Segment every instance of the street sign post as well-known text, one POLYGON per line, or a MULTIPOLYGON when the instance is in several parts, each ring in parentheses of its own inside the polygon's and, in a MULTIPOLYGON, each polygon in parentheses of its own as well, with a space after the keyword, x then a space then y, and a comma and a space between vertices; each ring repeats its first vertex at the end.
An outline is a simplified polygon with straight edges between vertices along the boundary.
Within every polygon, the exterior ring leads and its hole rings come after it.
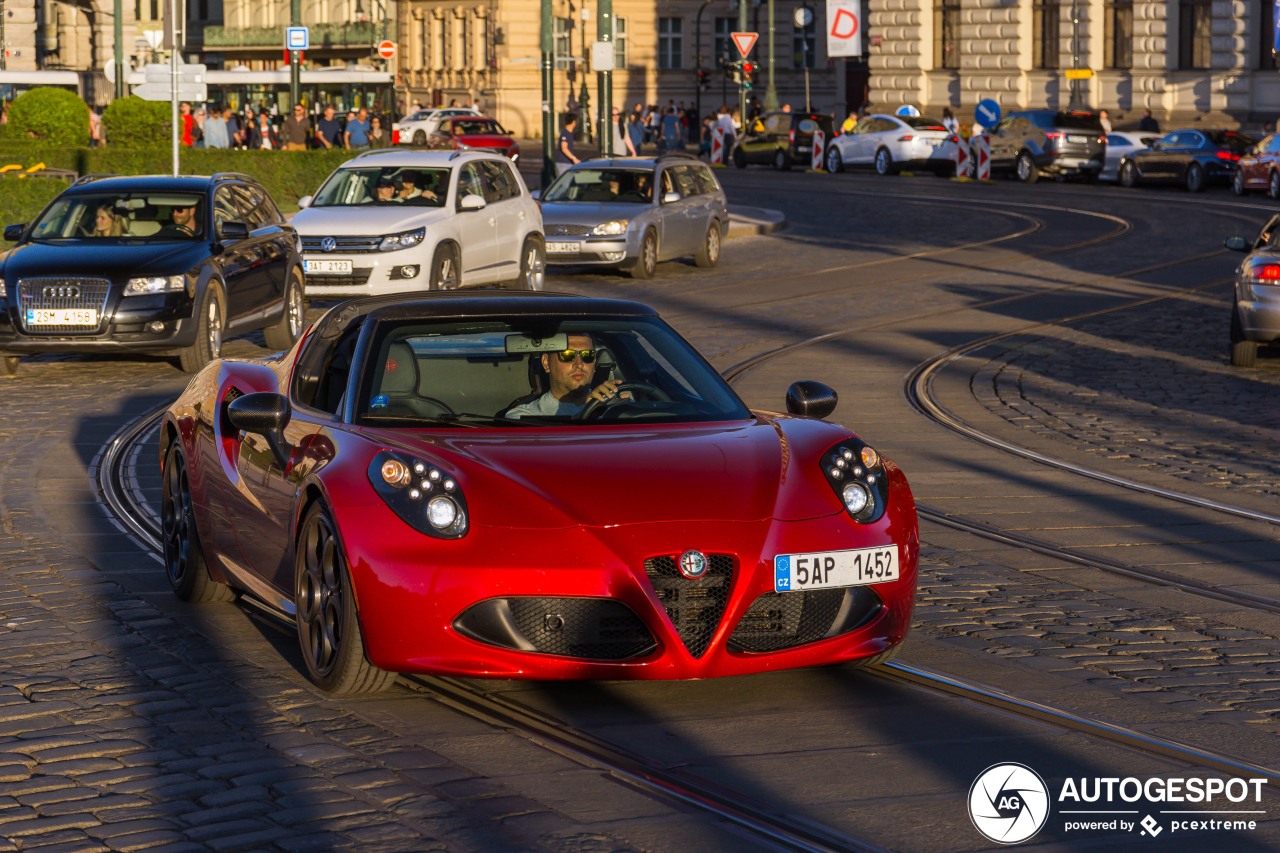
POLYGON ((144 69, 144 83, 132 87, 131 93, 145 100, 168 101, 175 97, 179 101, 205 101, 208 97, 205 76, 207 69, 204 64, 185 64, 174 66, 155 64, 147 64, 144 69), (177 77, 176 94, 174 87, 175 72, 177 77))
POLYGON ((747 58, 759 38, 757 32, 733 32, 729 35, 740 55, 743 59, 747 58))
POLYGON ((985 128, 993 128, 999 123, 1002 113, 1000 105, 993 99, 988 98, 980 101, 975 110, 975 120, 985 128))
POLYGON ((286 27, 285 49, 292 51, 304 51, 309 50, 309 29, 304 26, 291 27, 286 27))
POLYGON ((379 56, 384 59, 389 60, 395 57, 397 49, 396 42, 389 40, 383 40, 379 42, 377 49, 379 56))

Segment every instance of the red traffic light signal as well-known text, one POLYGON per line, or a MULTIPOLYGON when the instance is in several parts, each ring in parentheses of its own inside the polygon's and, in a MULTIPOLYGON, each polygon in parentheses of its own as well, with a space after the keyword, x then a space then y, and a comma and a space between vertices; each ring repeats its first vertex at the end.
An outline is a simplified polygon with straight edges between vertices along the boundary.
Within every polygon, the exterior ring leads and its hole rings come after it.
POLYGON ((744 61, 742 64, 742 70, 743 74, 749 76, 753 74, 754 70, 754 64, 750 62, 744 61))

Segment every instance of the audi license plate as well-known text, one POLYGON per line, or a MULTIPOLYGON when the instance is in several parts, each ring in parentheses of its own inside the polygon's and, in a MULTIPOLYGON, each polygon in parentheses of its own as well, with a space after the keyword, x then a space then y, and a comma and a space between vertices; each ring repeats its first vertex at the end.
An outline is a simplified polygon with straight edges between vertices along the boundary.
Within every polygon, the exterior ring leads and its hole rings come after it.
POLYGON ((548 254, 568 253, 580 253, 580 242, 556 242, 552 241, 545 244, 545 249, 548 254))
POLYGON ((352 274, 352 260, 346 259, 318 260, 304 259, 304 271, 308 274, 352 274))
POLYGON ((850 550, 782 555, 775 556, 775 592, 781 592, 867 585, 897 580, 899 576, 898 551, 895 545, 850 550))
POLYGON ((56 326, 97 326, 99 322, 98 309, 27 309, 25 323, 27 327, 56 326))

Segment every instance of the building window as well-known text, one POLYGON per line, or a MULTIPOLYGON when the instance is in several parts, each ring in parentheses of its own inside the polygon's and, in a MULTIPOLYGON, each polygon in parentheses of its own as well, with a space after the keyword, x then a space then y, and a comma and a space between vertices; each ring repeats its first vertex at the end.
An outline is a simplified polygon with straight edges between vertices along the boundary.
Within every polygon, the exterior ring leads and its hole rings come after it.
POLYGON ((614 17, 614 60, 615 68, 620 70, 627 68, 627 53, 628 49, 627 30, 627 19, 614 17))
POLYGON ((1104 38, 1104 66, 1108 68, 1127 69, 1132 68, 1133 16, 1133 0, 1107 0, 1105 7, 1104 38))
POLYGON ((472 60, 471 28, 469 18, 463 17, 457 20, 456 35, 458 42, 458 48, 455 52, 456 61, 454 68, 465 69, 472 67, 472 60))
POLYGON ((1274 50, 1275 36, 1275 8, 1272 0, 1260 0, 1260 36, 1258 69, 1270 71, 1280 68, 1280 59, 1274 50))
POLYGON ((739 58, 731 38, 731 33, 737 30, 737 19, 730 17, 715 17, 714 22, 714 33, 713 46, 715 65, 722 66, 739 58))
POLYGON ((1033 7, 1033 67, 1043 69, 1057 69, 1060 65, 1060 13, 1058 0, 1035 0, 1033 7))
POLYGON ((435 27, 436 45, 436 49, 434 53, 434 68, 439 69, 443 69, 447 67, 447 60, 449 40, 448 27, 448 18, 438 19, 435 27))
POLYGON ((658 64, 659 70, 677 70, 683 68, 683 19, 674 17, 659 17, 658 64))
POLYGON ((572 68, 574 64, 574 57, 572 49, 572 39, 574 23, 571 17, 556 17, 554 21, 554 64, 556 69, 565 70, 572 68))
POLYGON ((1179 69, 1209 69, 1211 65, 1211 0, 1180 0, 1179 9, 1179 69))
POLYGON ((428 23, 425 17, 417 20, 417 36, 416 41, 418 49, 418 60, 417 64, 418 68, 423 69, 428 68, 429 54, 429 36, 428 23))
POLYGON ((936 0, 934 8, 934 67, 941 69, 956 69, 960 68, 959 50, 960 0, 936 0))
POLYGON ((793 26, 793 67, 797 69, 807 68, 814 69, 816 62, 816 27, 812 20, 806 28, 797 28, 793 26))

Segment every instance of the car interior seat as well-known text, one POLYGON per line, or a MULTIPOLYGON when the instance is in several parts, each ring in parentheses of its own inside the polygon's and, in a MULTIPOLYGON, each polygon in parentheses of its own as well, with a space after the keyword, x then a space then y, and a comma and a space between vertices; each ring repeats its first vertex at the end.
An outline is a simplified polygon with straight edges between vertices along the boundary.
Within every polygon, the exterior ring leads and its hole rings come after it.
POLYGON ((369 415, 374 416, 437 418, 450 412, 449 408, 439 401, 418 394, 420 378, 418 361, 409 345, 401 340, 390 345, 386 362, 376 391, 370 402, 369 415))
POLYGON ((536 400, 546 393, 549 388, 549 376, 542 364, 542 353, 534 353, 528 357, 528 373, 530 392, 513 400, 496 413, 496 417, 507 417, 510 410, 516 407, 536 400))
POLYGON ((161 228, 163 224, 159 218, 159 209, 151 204, 129 212, 129 217, 126 229, 127 235, 135 237, 147 237, 155 235, 161 228))

